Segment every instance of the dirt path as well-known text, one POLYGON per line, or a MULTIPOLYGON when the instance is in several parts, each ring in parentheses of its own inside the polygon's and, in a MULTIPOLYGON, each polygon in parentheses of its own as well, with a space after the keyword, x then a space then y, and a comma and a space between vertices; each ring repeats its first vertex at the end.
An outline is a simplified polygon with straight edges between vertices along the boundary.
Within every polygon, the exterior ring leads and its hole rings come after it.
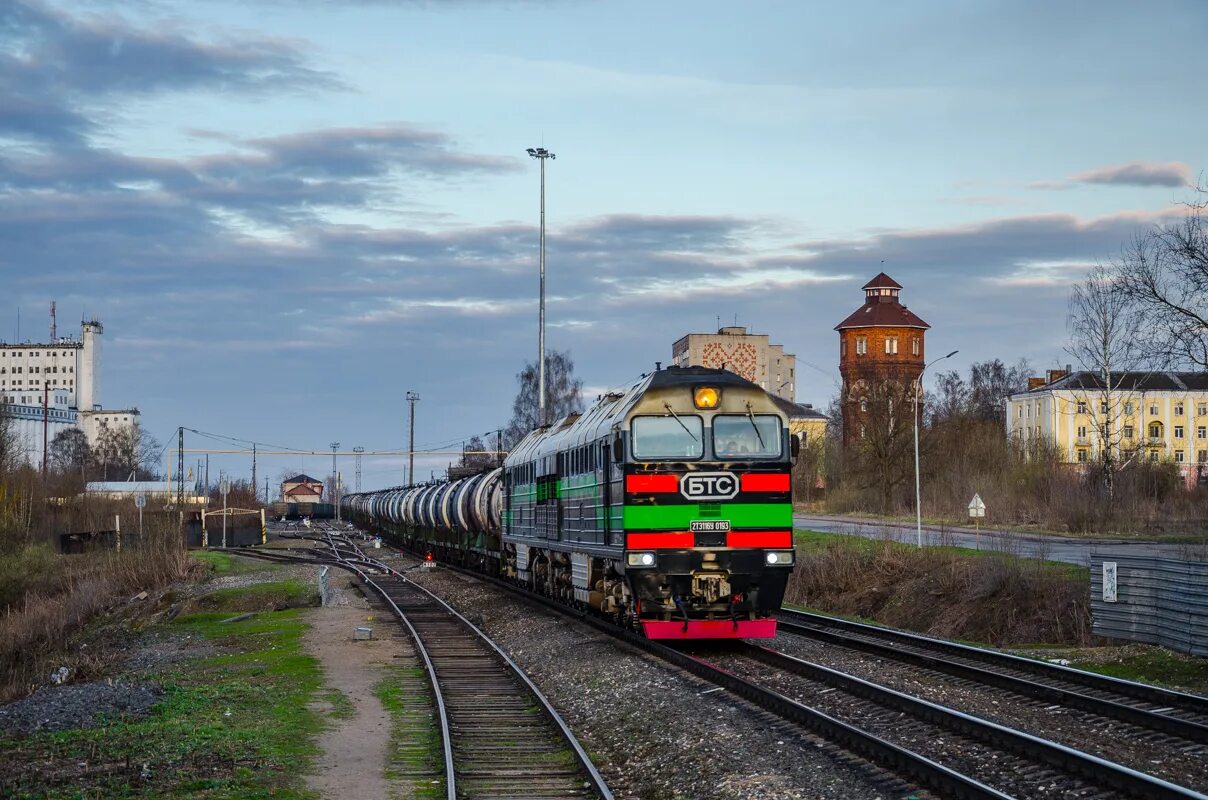
POLYGON ((386 800, 405 788, 385 778, 391 717, 374 694, 374 687, 384 676, 383 668, 390 666, 405 649, 390 635, 399 632, 392 620, 379 617, 367 622, 375 613, 361 602, 354 605, 320 608, 309 612, 307 620, 311 627, 303 637, 306 650, 321 661, 325 678, 325 691, 337 689, 352 703, 352 714, 330 720, 330 727, 320 735, 317 744, 321 751, 314 764, 314 773, 306 778, 308 787, 326 798, 357 798, 361 800, 386 800), (375 640, 354 641, 354 629, 362 625, 372 627, 375 640))

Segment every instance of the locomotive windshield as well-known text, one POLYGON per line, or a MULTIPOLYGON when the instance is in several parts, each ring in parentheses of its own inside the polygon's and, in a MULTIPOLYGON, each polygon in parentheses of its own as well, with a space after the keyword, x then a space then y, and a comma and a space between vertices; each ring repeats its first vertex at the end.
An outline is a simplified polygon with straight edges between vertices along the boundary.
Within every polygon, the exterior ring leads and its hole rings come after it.
POLYGON ((679 414, 675 416, 643 416, 634 418, 631 427, 633 456, 638 459, 695 459, 703 456, 703 424, 700 416, 679 414))
POLYGON ((780 418, 776 415, 756 414, 754 415, 718 415, 713 418, 713 435, 715 456, 720 459, 735 458, 772 458, 780 456, 782 451, 781 424, 780 418))

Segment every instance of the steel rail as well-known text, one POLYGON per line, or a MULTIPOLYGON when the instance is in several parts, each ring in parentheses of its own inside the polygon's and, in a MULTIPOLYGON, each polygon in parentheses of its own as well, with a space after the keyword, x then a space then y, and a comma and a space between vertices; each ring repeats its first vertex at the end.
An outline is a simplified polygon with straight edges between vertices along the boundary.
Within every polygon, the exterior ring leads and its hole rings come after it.
MULTIPOLYGON (((928 758, 731 673, 712 664, 619 627, 592 614, 573 609, 553 599, 527 591, 504 580, 454 566, 441 566, 489 582, 521 597, 581 621, 727 689, 788 720, 802 724, 857 753, 923 783, 927 787, 957 798, 998 798, 1010 796, 928 758)), ((881 686, 765 648, 755 648, 770 654, 769 658, 796 661, 833 676, 835 683, 850 682, 853 689, 883 698, 888 703, 901 703, 900 710, 914 714, 911 705, 929 721, 957 731, 967 725, 971 737, 1000 748, 1049 764, 1107 787, 1120 788, 1131 796, 1145 800, 1208 800, 1208 796, 1101 758, 881 686)))
POLYGON ((782 621, 797 625, 830 627, 896 642, 914 645, 997 665, 1005 666, 1023 671, 1122 695, 1170 709, 1180 709, 1187 712, 1208 715, 1208 697, 1163 688, 1081 670, 993 650, 989 650, 909 632, 862 623, 810 612, 782 608, 780 614, 782 621))
POLYGON ((453 760, 453 753, 448 714, 433 661, 416 629, 402 611, 378 584, 370 578, 365 570, 338 555, 337 549, 332 545, 332 550, 337 556, 336 560, 328 560, 316 557, 306 558, 291 557, 283 559, 276 554, 270 555, 265 551, 240 552, 240 554, 277 562, 321 564, 339 566, 352 572, 381 596, 408 631, 413 642, 424 663, 432 689, 440 726, 446 783, 446 800, 457 800, 456 776, 453 760))
MULTIPOLYGON (((1034 681, 986 668, 967 664, 934 654, 899 648, 882 642, 872 641, 853 635, 819 627, 781 620, 779 630, 897 661, 927 668, 1009 691, 1170 734, 1198 743, 1208 743, 1208 725, 1034 681)), ((926 645, 910 643, 921 648, 926 645)))
POLYGON ((751 657, 770 666, 808 678, 886 707, 895 709, 987 744, 1033 760, 1037 760, 1087 779, 1101 786, 1121 789, 1132 797, 1159 800, 1206 800, 1203 794, 1081 751, 929 701, 820 665, 761 646, 749 645, 751 657))
POLYGON ((570 608, 548 597, 531 593, 501 579, 453 566, 442 567, 482 580, 514 594, 520 598, 582 622, 726 689, 756 705, 844 747, 866 759, 956 800, 1010 800, 1010 796, 915 752, 751 682, 687 654, 619 627, 594 615, 570 608))
MULTIPOLYGON (((614 796, 590 756, 548 698, 529 677, 489 636, 441 598, 383 562, 367 556, 341 532, 322 530, 328 535, 326 543, 339 561, 324 560, 316 551, 312 557, 284 557, 274 552, 267 560, 275 560, 293 563, 330 563, 355 572, 383 598, 406 625, 424 657, 434 687, 438 686, 435 668, 418 634, 404 613, 379 585, 371 579, 359 565, 382 571, 406 582, 408 586, 418 590, 435 602, 489 648, 536 700, 541 711, 552 723, 569 747, 592 788, 602 800, 614 800, 614 796), (341 546, 332 540, 333 535, 345 538, 341 546)), ((442 697, 436 688, 436 695, 442 719, 442 738, 445 748, 447 773, 450 777, 449 786, 453 786, 452 746, 442 697)), ((264 558, 270 551, 249 551, 241 548, 241 554, 264 558)), ((450 787, 448 800, 455 800, 454 790, 450 787)), ((321 542, 317 537, 299 537, 321 542)))

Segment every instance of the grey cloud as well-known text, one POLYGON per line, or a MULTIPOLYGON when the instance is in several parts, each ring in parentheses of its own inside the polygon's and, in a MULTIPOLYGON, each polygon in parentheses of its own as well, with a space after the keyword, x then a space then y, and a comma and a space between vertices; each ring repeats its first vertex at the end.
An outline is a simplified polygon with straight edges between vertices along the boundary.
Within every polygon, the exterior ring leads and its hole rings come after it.
POLYGON ((1161 162, 1136 161, 1123 164, 1104 166, 1072 175, 1060 181, 1043 181, 1030 184, 1030 188, 1047 189, 1069 188, 1077 184, 1103 184, 1145 187, 1165 187, 1178 188, 1191 186, 1191 168, 1184 162, 1161 162))
POLYGON ((80 142, 98 127, 88 111, 114 96, 187 89, 254 92, 285 89, 310 91, 335 88, 341 84, 332 75, 306 67, 304 52, 294 43, 267 39, 232 38, 221 42, 204 42, 167 28, 136 28, 115 17, 76 17, 36 0, 10 0, 0 4, 0 109, 0 134, 48 142, 80 142))

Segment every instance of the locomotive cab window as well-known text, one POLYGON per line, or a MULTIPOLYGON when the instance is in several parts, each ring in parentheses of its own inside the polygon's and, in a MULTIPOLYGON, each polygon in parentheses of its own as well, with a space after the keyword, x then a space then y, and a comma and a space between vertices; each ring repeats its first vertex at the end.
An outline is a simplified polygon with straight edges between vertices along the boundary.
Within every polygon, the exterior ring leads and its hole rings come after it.
POLYGON ((713 431, 714 453, 719 458, 778 458, 782 452, 782 430, 780 418, 775 415, 757 414, 755 415, 718 415, 713 418, 713 431))
POLYGON ((700 416, 679 414, 675 416, 643 416, 634 418, 631 430, 633 456, 640 460, 673 459, 694 459, 703 457, 703 424, 700 416))

